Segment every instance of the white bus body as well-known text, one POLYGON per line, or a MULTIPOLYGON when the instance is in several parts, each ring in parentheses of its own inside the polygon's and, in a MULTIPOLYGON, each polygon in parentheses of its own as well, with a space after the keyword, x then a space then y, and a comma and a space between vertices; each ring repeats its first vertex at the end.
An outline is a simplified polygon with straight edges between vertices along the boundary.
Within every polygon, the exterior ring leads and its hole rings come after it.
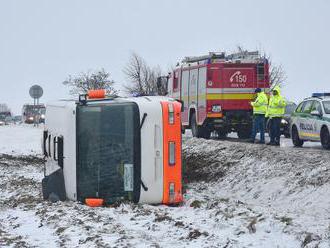
POLYGON ((181 171, 181 104, 169 98, 161 97, 136 97, 138 98, 92 99, 85 101, 60 101, 46 105, 46 113, 45 128, 43 140, 44 155, 46 156, 45 175, 43 182, 43 192, 45 200, 53 193, 62 200, 66 199, 82 201, 91 198, 103 199, 107 205, 119 200, 130 200, 134 202, 156 204, 162 203, 166 204, 179 203, 182 198, 181 171))

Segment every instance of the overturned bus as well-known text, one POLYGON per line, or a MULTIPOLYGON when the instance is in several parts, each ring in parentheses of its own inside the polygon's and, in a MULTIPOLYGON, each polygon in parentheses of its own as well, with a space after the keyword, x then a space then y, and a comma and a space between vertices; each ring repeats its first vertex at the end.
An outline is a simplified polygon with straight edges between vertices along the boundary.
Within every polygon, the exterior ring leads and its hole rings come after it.
POLYGON ((80 201, 91 205, 106 205, 126 200, 138 203, 163 204, 176 204, 182 201, 181 148, 181 103, 169 98, 161 97, 107 98, 103 95, 90 93, 79 97, 79 101, 60 101, 47 105, 45 128, 43 135, 43 148, 46 159, 45 166, 45 176, 42 182, 44 200, 54 196, 61 200, 67 199, 80 201))

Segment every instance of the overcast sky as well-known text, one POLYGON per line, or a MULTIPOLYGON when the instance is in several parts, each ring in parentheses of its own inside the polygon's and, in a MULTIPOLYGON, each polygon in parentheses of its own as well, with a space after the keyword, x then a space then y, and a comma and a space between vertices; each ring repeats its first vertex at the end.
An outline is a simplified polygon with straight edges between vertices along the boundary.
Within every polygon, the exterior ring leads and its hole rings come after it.
POLYGON ((24 103, 31 102, 28 92, 30 85, 39 84, 45 89, 41 102, 68 97, 68 88, 62 84, 69 74, 75 75, 80 72, 102 68, 110 72, 112 77, 119 85, 127 82, 122 71, 132 51, 138 53, 151 65, 159 65, 165 70, 186 56, 202 55, 212 51, 233 51, 238 44, 250 50, 261 49, 272 55, 274 63, 283 65, 288 77, 283 90, 284 95, 290 99, 298 101, 316 91, 330 91, 330 0, 309 0, 276 0, 271 1, 257 0, 226 1, 174 0, 161 1, 151 0, 120 0, 116 1, 96 0, 58 0, 54 1, 38 0, 0 0, 0 103, 6 103, 18 115, 24 103))

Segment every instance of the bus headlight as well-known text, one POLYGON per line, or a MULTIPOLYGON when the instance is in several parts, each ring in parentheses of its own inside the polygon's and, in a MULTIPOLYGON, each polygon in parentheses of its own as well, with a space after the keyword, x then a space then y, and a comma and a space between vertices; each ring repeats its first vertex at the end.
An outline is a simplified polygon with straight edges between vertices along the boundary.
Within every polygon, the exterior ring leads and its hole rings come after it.
POLYGON ((169 124, 174 124, 174 107, 172 103, 169 103, 168 106, 168 110, 169 114, 168 112, 169 120, 169 124))
POLYGON ((282 124, 287 125, 289 123, 284 119, 282 119, 281 122, 282 124))
POLYGON ((175 185, 174 183, 170 183, 169 186, 169 198, 170 202, 174 202, 175 198, 175 185))
POLYGON ((175 142, 169 142, 169 165, 175 165, 175 142))

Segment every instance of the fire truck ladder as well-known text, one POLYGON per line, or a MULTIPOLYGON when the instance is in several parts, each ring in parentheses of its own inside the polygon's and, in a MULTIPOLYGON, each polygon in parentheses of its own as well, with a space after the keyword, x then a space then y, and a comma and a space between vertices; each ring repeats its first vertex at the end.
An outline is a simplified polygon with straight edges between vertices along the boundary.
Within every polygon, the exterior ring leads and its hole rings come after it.
POLYGON ((196 62, 203 61, 210 59, 225 59, 225 52, 219 53, 210 52, 208 55, 198 56, 185 57, 182 61, 184 63, 192 63, 196 62))

